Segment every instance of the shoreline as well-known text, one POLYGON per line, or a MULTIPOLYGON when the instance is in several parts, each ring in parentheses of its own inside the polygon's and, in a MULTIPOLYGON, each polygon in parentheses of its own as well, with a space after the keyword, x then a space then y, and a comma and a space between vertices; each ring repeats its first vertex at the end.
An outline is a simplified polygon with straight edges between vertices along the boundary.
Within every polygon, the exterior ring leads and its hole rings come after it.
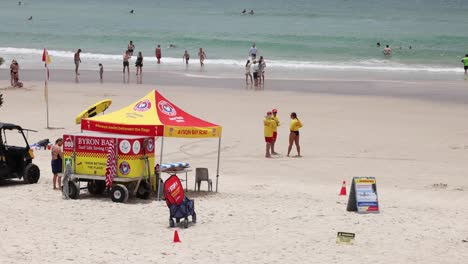
MULTIPOLYGON (((103 84, 148 85, 153 85, 156 90, 160 86, 176 87, 176 86, 220 89, 262 91, 282 91, 302 93, 323 94, 354 96, 366 96, 389 97, 447 103, 468 104, 468 79, 459 81, 433 80, 425 80, 377 79, 348 79, 342 76, 323 76, 308 80, 286 79, 269 79, 266 74, 265 84, 257 87, 251 84, 246 85, 244 76, 237 78, 219 76, 215 77, 207 75, 202 72, 195 74, 162 71, 150 72, 143 72, 141 84, 134 71, 128 75, 118 71, 105 71, 103 84)), ((81 74, 77 80, 73 70, 50 70, 49 86, 55 83, 72 84, 88 84, 101 85, 97 71, 80 70, 81 74)), ((39 82, 38 87, 43 86, 44 70, 20 70, 20 79, 27 88, 29 83, 39 82)), ((9 72, 5 70, 0 70, 0 80, 5 80, 5 84, 0 87, 0 89, 8 89, 9 72)))

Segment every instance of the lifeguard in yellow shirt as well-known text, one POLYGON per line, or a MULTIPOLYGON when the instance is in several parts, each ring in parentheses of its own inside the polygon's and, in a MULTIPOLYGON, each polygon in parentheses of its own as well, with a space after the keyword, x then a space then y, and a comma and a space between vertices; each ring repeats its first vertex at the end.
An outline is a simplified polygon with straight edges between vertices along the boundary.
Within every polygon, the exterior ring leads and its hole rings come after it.
POLYGON ((267 112, 267 114, 265 118, 264 119, 264 134, 266 145, 266 150, 265 157, 267 158, 271 158, 270 149, 271 149, 271 145, 273 138, 273 134, 274 128, 276 125, 276 123, 272 117, 272 113, 271 112, 267 112))
POLYGON ((290 116, 291 118, 289 144, 287 156, 289 157, 293 144, 295 144, 296 145, 297 153, 296 157, 301 157, 300 151, 299 138, 299 129, 303 126, 299 119, 298 118, 296 113, 292 112, 290 116))
POLYGON ((277 114, 277 109, 273 109, 272 112, 272 117, 275 122, 276 122, 276 126, 274 127, 273 136, 273 140, 271 144, 271 154, 273 155, 277 155, 279 154, 275 152, 275 144, 277 137, 277 127, 280 126, 280 122, 278 117, 277 114))

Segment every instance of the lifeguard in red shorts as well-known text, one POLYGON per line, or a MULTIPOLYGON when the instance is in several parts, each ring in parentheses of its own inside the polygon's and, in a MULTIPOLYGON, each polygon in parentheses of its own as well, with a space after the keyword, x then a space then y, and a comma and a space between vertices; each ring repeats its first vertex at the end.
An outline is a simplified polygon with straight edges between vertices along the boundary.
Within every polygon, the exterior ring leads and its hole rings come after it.
POLYGON ((272 112, 267 112, 267 114, 264 119, 264 134, 266 145, 266 150, 265 157, 267 158, 271 158, 270 150, 273 139, 273 134, 274 128, 276 125, 276 123, 272 117, 272 112))
POLYGON ((277 127, 280 126, 280 122, 278 117, 277 114, 277 109, 273 109, 272 112, 272 119, 275 121, 276 125, 274 126, 273 135, 273 140, 271 144, 271 154, 273 155, 277 155, 279 154, 275 152, 275 144, 277 137, 277 127))

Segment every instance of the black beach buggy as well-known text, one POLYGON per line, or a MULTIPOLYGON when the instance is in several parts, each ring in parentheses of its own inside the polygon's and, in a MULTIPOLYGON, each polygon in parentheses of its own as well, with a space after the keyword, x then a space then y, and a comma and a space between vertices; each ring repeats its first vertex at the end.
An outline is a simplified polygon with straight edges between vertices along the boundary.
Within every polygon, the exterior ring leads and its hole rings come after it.
POLYGON ((37 183, 40 177, 40 171, 37 165, 33 164, 32 160, 34 157, 33 151, 29 145, 23 131, 31 131, 36 132, 36 131, 24 129, 17 125, 6 123, 0 123, 0 180, 18 178, 18 179, 22 178, 24 182, 30 184, 37 183))

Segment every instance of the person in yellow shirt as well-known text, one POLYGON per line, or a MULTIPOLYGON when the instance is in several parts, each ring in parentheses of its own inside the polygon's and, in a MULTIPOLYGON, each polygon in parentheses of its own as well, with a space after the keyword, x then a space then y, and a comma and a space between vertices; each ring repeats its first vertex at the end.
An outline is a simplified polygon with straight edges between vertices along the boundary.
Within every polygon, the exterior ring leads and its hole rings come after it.
POLYGON ((271 145, 271 154, 273 155, 277 155, 279 154, 275 152, 275 144, 277 137, 277 127, 280 126, 280 122, 278 117, 277 114, 277 109, 273 109, 272 112, 272 117, 276 124, 274 127, 273 134, 273 139, 271 145))
POLYGON ((295 144, 296 145, 297 153, 296 157, 301 157, 300 153, 299 136, 299 129, 303 126, 299 119, 297 118, 297 114, 293 111, 290 116, 291 118, 289 144, 287 156, 289 157, 293 144, 295 144))
POLYGON ((264 119, 264 134, 266 145, 266 150, 265 157, 267 158, 271 158, 270 149, 271 151, 271 144, 273 139, 273 135, 274 127, 276 124, 272 117, 272 113, 271 112, 267 112, 267 114, 265 118, 264 119))

